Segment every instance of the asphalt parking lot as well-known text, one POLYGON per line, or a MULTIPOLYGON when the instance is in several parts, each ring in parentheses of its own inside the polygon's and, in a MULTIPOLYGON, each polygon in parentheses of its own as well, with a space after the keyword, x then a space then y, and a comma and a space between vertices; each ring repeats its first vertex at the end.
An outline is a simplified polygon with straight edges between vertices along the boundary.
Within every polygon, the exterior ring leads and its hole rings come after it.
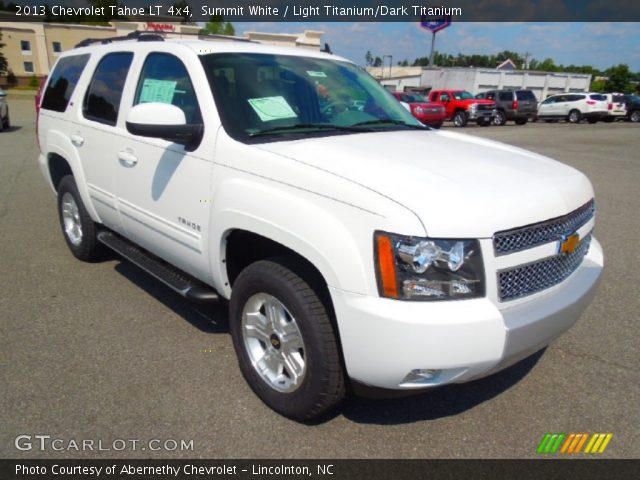
POLYGON ((245 383, 237 366, 224 311, 194 306, 132 266, 114 256, 98 264, 85 264, 74 259, 66 247, 58 224, 54 197, 38 171, 33 98, 9 97, 13 128, 0 134, 0 401, 0 458, 153 458, 178 457, 221 458, 438 458, 536 457, 535 449, 546 432, 612 432, 614 437, 602 457, 640 458, 640 406, 640 321, 640 256, 637 243, 640 238, 640 126, 627 123, 581 125, 535 123, 526 126, 468 127, 464 132, 514 144, 560 160, 585 172, 594 184, 598 206, 597 235, 605 250, 607 268, 595 300, 574 328, 544 351, 499 374, 465 385, 447 387, 415 397, 392 400, 349 399, 342 408, 319 423, 304 425, 282 418, 263 405, 245 383), (164 439, 193 440, 193 451, 133 451, 17 450, 13 441, 20 434, 44 434, 67 441, 92 439, 111 446, 114 439, 164 439))

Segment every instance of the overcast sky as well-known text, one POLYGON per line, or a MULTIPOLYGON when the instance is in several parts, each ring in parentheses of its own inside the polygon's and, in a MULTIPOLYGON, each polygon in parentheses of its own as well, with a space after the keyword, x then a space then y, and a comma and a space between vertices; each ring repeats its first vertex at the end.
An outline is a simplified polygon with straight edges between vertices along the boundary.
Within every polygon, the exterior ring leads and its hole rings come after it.
MULTIPOLYGON (((548 57, 553 58, 557 64, 591 65, 603 69, 621 63, 627 63, 633 71, 640 71, 640 23, 484 23, 454 22, 449 28, 438 33, 436 37, 436 51, 454 54, 494 54, 504 50, 516 51, 521 54, 528 52, 535 58, 541 61, 548 57)), ((374 56, 393 55, 394 64, 407 58, 411 63, 416 57, 429 56, 431 34, 416 23, 275 23, 235 23, 236 31, 240 34, 246 31, 260 31, 282 33, 294 33, 309 29, 324 31, 323 41, 328 42, 335 53, 348 58, 363 65, 366 52, 370 50, 374 56)))

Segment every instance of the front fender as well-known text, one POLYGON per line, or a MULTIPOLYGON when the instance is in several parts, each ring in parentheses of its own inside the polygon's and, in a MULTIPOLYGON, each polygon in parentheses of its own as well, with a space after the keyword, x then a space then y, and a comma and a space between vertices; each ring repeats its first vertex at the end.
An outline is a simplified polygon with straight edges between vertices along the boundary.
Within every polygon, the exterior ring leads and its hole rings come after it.
POLYGON ((322 199, 309 192, 302 192, 280 185, 253 181, 247 178, 236 177, 222 183, 216 190, 213 201, 212 220, 213 230, 211 238, 221 240, 217 248, 212 248, 211 264, 216 289, 228 298, 231 291, 224 262, 227 234, 236 229, 242 229, 262 236, 279 243, 301 255, 316 267, 330 286, 357 293, 367 293, 369 284, 374 285, 372 258, 372 239, 359 238, 358 230, 353 224, 367 224, 367 218, 376 215, 364 212, 354 215, 353 207, 342 205, 330 199, 322 199))

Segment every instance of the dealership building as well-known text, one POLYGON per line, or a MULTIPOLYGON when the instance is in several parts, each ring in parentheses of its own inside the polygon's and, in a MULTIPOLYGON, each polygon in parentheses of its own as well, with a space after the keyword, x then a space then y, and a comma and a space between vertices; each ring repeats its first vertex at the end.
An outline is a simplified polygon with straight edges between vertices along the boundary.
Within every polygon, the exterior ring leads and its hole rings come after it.
POLYGON ((574 73, 556 73, 508 68, 465 68, 461 67, 443 68, 415 67, 377 67, 367 69, 374 77, 378 78, 383 85, 394 91, 414 91, 427 92, 432 89, 457 89, 466 90, 474 94, 493 89, 528 89, 533 91, 537 98, 541 100, 552 94, 567 92, 584 92, 589 91, 591 80, 591 75, 574 73))
MULTIPOLYGON (((0 12, 0 31, 4 45, 2 51, 8 62, 9 70, 13 72, 20 84, 27 84, 33 76, 40 77, 48 75, 58 56, 63 52, 72 48, 83 40, 90 38, 99 39, 126 35, 134 31, 162 33, 168 38, 190 38, 201 30, 202 26, 184 24, 163 20, 155 22, 137 21, 111 21, 108 26, 100 26, 79 24, 3 21, 13 18, 13 14, 0 12)), ((242 38, 258 42, 284 46, 291 46, 320 50, 323 32, 307 30, 298 34, 283 34, 256 32, 246 32, 242 38)), ((0 77, 0 86, 6 83, 6 77, 0 77)), ((174 20, 169 16, 167 20, 174 20)))

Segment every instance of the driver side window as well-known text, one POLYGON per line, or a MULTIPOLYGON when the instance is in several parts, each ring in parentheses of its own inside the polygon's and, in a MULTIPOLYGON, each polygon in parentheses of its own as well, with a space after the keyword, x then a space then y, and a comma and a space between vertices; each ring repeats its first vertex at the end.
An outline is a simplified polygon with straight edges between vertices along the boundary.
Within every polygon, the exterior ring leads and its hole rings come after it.
POLYGON ((184 112, 187 124, 193 124, 202 123, 202 118, 195 91, 184 64, 176 57, 170 54, 162 53, 152 53, 146 58, 139 81, 135 98, 134 105, 151 102, 167 103, 178 107, 184 112))
POLYGON ((440 101, 449 101, 450 99, 449 95, 445 93, 444 93, 440 95, 440 101))

